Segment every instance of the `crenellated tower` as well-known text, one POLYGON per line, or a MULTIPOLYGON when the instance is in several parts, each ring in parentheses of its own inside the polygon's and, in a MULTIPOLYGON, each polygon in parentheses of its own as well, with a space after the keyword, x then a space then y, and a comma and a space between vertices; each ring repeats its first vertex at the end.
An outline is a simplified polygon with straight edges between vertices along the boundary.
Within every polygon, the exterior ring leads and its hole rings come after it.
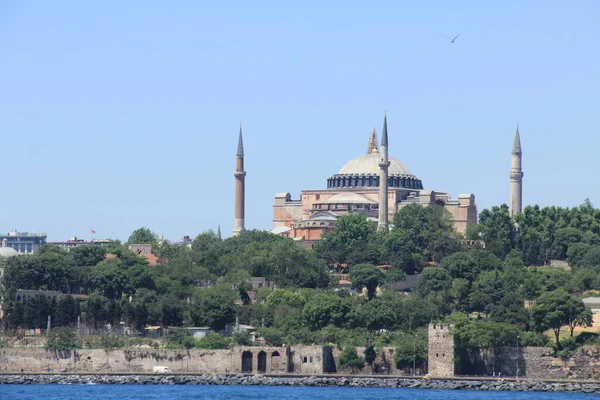
POLYGON ((384 112, 384 119, 380 149, 381 158, 379 164, 380 171, 379 176, 379 194, 378 217, 378 230, 385 231, 389 230, 388 215, 388 169, 391 164, 388 155, 388 144, 387 121, 387 116, 384 112))
POLYGON ((509 174, 510 180, 510 215, 513 217, 522 212, 522 180, 524 175, 522 171, 522 154, 519 129, 518 123, 517 125, 511 156, 511 169, 509 174))
POLYGON ((239 235, 241 231, 245 231, 245 180, 246 172, 244 169, 244 154, 242 134, 242 127, 240 122, 240 127, 237 152, 236 157, 236 169, 234 173, 235 181, 235 215, 233 232, 233 236, 239 235))

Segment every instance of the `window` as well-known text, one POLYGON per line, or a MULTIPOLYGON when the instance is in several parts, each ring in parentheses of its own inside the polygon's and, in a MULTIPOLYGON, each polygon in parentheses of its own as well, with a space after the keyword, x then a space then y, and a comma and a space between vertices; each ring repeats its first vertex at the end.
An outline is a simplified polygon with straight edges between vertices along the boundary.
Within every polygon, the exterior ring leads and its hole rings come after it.
POLYGON ((436 357, 439 357, 439 355, 440 354, 436 353, 436 357))
POLYGON ((313 363, 313 357, 310 357, 310 361, 309 359, 310 363, 313 363))
POLYGON ((303 357, 303 363, 307 363, 307 357, 303 357))

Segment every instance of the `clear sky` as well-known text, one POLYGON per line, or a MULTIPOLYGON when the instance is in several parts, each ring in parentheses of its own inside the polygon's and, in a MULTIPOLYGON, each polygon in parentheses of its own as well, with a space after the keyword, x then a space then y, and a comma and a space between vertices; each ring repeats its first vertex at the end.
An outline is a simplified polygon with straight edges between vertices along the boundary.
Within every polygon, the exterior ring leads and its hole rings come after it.
POLYGON ((524 155, 524 204, 577 206, 587 198, 600 207, 598 148, 600 144, 600 3, 596 1, 299 1, 48 1, 0 0, 0 125, 2 173, 0 231, 13 230, 47 232, 50 240, 65 240, 74 235, 89 239, 92 227, 98 238, 126 239, 133 229, 144 225, 172 240, 222 226, 223 236, 229 236, 233 225, 235 156, 239 121, 243 122, 246 162, 246 228, 271 229, 274 193, 289 192, 297 199, 301 190, 324 188, 328 179, 348 160, 365 153, 371 128, 381 131, 384 108, 388 112, 390 155, 403 161, 428 189, 446 191, 456 198, 459 193, 475 193, 479 211, 508 201, 510 154, 516 125, 519 121, 524 155), (461 35, 453 44, 444 36, 461 35))

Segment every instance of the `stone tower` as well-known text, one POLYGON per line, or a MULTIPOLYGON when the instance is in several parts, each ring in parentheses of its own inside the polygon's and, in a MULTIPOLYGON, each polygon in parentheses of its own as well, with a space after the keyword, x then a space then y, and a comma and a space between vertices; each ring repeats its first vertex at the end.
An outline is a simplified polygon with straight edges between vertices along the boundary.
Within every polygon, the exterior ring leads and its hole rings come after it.
POLYGON ((428 333, 428 373, 432 374, 435 377, 454 377, 454 340, 453 335, 450 329, 450 325, 444 324, 429 324, 428 333))
POLYGON ((244 154, 242 134, 242 128, 240 123, 240 127, 236 160, 236 169, 234 173, 235 181, 235 216, 233 232, 233 236, 239 235, 241 231, 245 230, 245 223, 244 219, 245 211, 245 180, 246 172, 244 169, 244 154))
POLYGON ((522 171, 522 155, 519 130, 518 123, 517 126, 511 156, 511 169, 509 174, 510 180, 510 215, 513 217, 522 212, 522 180, 524 175, 522 171))
POLYGON ((388 167, 391 165, 388 157, 388 144, 387 121, 387 115, 384 113, 384 120, 380 150, 381 156, 381 160, 378 165, 380 169, 379 180, 379 194, 378 217, 378 230, 385 231, 389 229, 388 218, 388 167))

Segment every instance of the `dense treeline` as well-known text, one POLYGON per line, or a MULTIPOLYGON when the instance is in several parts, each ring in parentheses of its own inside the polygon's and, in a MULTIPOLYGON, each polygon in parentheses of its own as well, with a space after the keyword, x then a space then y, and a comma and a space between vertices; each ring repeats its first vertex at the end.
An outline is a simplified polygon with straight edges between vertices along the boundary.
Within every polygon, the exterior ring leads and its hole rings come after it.
MULTIPOLYGON (((519 335, 522 345, 545 345, 549 339, 540 332, 553 332, 553 341, 564 356, 575 347, 574 327, 590 325, 591 315, 577 295, 600 287, 600 212, 588 202, 572 209, 528 207, 513 221, 505 205, 480 212, 480 224, 468 228, 469 248, 453 229, 449 213, 440 207, 405 206, 394 217, 391 232, 378 232, 375 223, 358 214, 341 217, 336 228, 309 252, 289 239, 258 231, 247 231, 238 236, 223 240, 211 231, 198 235, 189 247, 158 242, 156 235, 146 228, 135 230, 127 243, 150 243, 159 261, 155 267, 117 242, 107 247, 81 246, 69 251, 46 245, 37 255, 8 258, 3 284, 6 328, 45 328, 50 314, 53 326, 72 326, 78 322, 99 332, 123 323, 139 333, 148 325, 171 326, 209 326, 217 333, 236 321, 255 326, 268 345, 310 343, 368 346, 397 345, 397 364, 408 368, 416 351, 420 365, 426 361, 426 324, 444 318, 454 323, 461 351, 513 344, 519 335), (51 301, 40 295, 25 302, 16 301, 17 289, 59 290, 63 293, 90 295, 84 302, 67 295, 51 301), (409 275, 418 275, 418 284, 409 295, 389 289, 409 275), (340 273, 348 273, 353 286, 365 294, 357 297, 336 288, 340 273), (263 277, 276 287, 253 290, 249 277, 263 277), (567 260, 571 271, 546 265, 552 260, 567 260), (388 273, 382 273, 375 265, 389 265, 388 273), (531 309, 525 309, 525 300, 535 300, 531 309), (560 329, 568 326, 566 336, 560 329)), ((169 330, 170 346, 220 348, 232 342, 248 344, 249 338, 241 332, 231 339, 215 334, 196 342, 183 331, 169 330)), ((350 365, 360 365, 354 354, 347 354, 350 365)))

